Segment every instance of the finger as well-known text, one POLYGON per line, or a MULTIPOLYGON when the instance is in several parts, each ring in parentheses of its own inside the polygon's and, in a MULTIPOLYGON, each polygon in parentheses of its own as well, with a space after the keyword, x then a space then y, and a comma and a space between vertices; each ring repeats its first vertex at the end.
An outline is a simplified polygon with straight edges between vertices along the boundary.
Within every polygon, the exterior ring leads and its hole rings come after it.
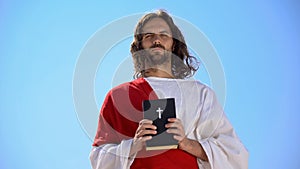
POLYGON ((173 138, 176 140, 180 141, 185 137, 185 133, 181 130, 175 129, 169 129, 168 128, 167 133, 173 134, 173 138))
POLYGON ((144 144, 145 146, 145 142, 152 139, 152 136, 144 136, 146 137, 141 137, 137 139, 136 139, 135 143, 143 146, 144 144))
POLYGON ((141 137, 144 137, 146 135, 153 135, 157 134, 157 131, 155 130, 142 130, 140 134, 141 137))
POLYGON ((173 123, 182 124, 181 120, 177 118, 168 118, 169 123, 173 123))
POLYGON ((137 152, 141 150, 143 146, 144 147, 145 146, 145 142, 152 139, 152 136, 145 136, 147 137, 142 137, 134 139, 133 144, 133 151, 137 152))
POLYGON ((171 128, 173 129, 168 129, 167 132, 168 133, 180 136, 184 136, 185 135, 183 131, 179 129, 173 128, 175 129, 171 128))
POLYGON ((146 137, 142 137, 141 136, 140 141, 145 142, 152 139, 152 136, 144 136, 146 137))
POLYGON ((139 124, 139 125, 148 124, 152 124, 154 122, 148 119, 144 119, 140 121, 139 124))
POLYGON ((152 125, 148 124, 150 125, 147 125, 139 126, 137 130, 136 129, 136 134, 137 134, 145 130, 153 130, 154 131, 158 128, 156 126, 152 125))
MULTIPOLYGON (((136 132, 135 138, 136 136, 136 138, 143 137, 143 136, 153 134, 153 135, 157 134, 157 131, 154 129, 144 128, 146 129, 138 129, 136 132)), ((153 127, 156 128, 156 126, 153 127)))
POLYGON ((183 129, 183 127, 181 123, 179 122, 171 122, 173 123, 168 123, 164 126, 167 128, 178 128, 183 129))
POLYGON ((150 124, 143 124, 141 127, 142 129, 147 130, 155 130, 158 128, 154 125, 150 124))
POLYGON ((140 130, 136 132, 135 137, 135 138, 139 138, 143 136, 142 134, 143 130, 140 130))
POLYGON ((173 138, 179 142, 182 141, 185 137, 186 136, 182 136, 174 135, 173 138))
POLYGON ((179 122, 181 122, 181 120, 177 118, 168 118, 168 121, 172 123, 179 122))
POLYGON ((145 123, 141 125, 137 128, 135 136, 135 138, 143 137, 144 135, 149 134, 156 134, 156 129, 158 128, 154 125, 147 123, 145 125, 145 123))
POLYGON ((136 133, 137 133, 141 130, 145 130, 147 128, 154 129, 155 131, 156 127, 157 126, 152 125, 153 121, 146 119, 144 119, 140 121, 139 124, 138 129, 137 127, 136 133))

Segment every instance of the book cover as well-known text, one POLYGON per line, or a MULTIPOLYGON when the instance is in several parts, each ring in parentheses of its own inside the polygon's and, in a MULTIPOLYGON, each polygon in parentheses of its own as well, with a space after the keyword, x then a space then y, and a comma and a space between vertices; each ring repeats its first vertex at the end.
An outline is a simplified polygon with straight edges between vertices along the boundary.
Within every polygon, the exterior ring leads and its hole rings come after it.
POLYGON ((165 128, 165 124, 169 123, 168 122, 168 118, 176 118, 175 99, 173 98, 168 98, 166 99, 148 100, 144 100, 143 103, 143 107, 144 119, 148 119, 153 121, 153 126, 154 124, 157 128, 157 134, 155 135, 151 135, 153 136, 151 140, 147 141, 146 142, 146 150, 153 150, 172 149, 176 149, 178 145, 178 141, 173 138, 173 134, 168 133, 166 132, 167 128, 165 128))

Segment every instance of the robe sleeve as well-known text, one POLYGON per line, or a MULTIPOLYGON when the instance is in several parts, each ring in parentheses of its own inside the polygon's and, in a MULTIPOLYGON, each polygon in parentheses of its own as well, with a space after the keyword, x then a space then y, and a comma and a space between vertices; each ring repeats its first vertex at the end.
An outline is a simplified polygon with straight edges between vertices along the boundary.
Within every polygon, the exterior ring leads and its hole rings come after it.
POLYGON ((201 117, 198 123, 197 131, 196 131, 198 135, 197 138, 199 142, 202 146, 208 158, 208 162, 205 162, 198 158, 198 164, 200 168, 209 169, 248 169, 248 152, 237 136, 232 126, 226 116, 221 105, 218 102, 214 93, 211 89, 207 89, 206 94, 202 97, 203 105, 201 113, 201 117))
POLYGON ((102 107, 100 113, 97 132, 94 140, 93 147, 90 153, 90 161, 93 169, 128 169, 134 160, 135 156, 129 157, 132 140, 131 138, 124 139, 126 137, 114 129, 114 119, 115 121, 117 111, 116 110, 111 97, 111 92, 106 97, 102 107))
POLYGON ((124 140, 119 144, 104 144, 98 147, 93 147, 91 152, 90 154, 90 158, 91 164, 93 169, 129 169, 131 164, 134 160, 134 157, 129 157, 130 148, 132 143, 132 139, 128 140, 124 140))

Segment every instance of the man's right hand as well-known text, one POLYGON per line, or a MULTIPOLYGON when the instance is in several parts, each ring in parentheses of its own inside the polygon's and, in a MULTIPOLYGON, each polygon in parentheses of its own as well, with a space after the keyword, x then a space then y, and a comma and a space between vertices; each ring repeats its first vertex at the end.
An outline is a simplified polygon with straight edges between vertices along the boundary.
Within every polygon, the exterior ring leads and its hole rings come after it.
POLYGON ((152 139, 152 136, 148 136, 157 133, 156 129, 158 128, 154 125, 152 125, 153 121, 146 119, 144 119, 139 122, 139 125, 135 133, 134 140, 133 138, 133 143, 131 149, 130 155, 132 155, 136 153, 141 150, 145 146, 145 142, 152 139))

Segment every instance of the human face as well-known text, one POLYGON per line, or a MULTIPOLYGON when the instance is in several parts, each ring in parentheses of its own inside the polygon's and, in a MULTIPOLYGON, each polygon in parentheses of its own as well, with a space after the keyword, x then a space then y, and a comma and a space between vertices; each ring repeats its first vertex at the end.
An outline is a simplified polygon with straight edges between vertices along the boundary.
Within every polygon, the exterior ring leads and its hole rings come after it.
POLYGON ((142 45, 143 49, 148 50, 151 55, 156 56, 164 56, 166 51, 171 52, 172 52, 173 41, 172 37, 172 33, 170 28, 166 22, 161 18, 154 18, 147 22, 144 26, 142 30, 143 37, 142 40, 142 45))

